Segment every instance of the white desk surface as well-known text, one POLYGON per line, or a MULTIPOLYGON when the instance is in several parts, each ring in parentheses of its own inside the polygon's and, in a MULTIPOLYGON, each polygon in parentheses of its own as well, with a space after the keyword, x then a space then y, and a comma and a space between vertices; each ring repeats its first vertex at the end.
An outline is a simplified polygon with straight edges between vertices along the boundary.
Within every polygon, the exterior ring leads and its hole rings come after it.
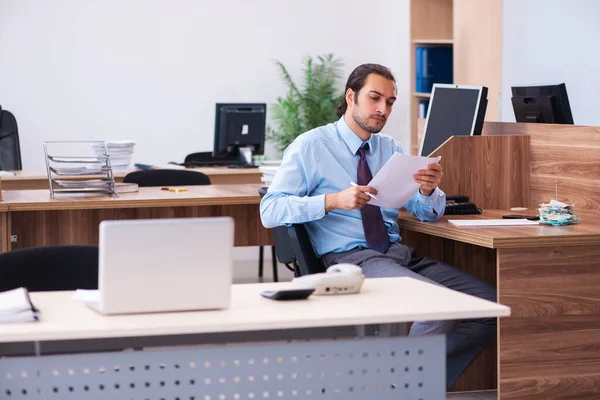
POLYGON ((47 292, 31 293, 32 303, 41 310, 41 321, 35 322, 0 325, 0 343, 8 342, 149 336, 307 328, 350 325, 409 322, 419 320, 439 320, 505 316, 510 315, 510 308, 409 278, 365 279, 361 293, 356 295, 310 296, 308 300, 290 301, 274 301, 260 296, 261 291, 291 287, 292 283, 233 284, 231 308, 225 310, 113 316, 102 316, 84 305, 71 299, 74 292, 47 292))

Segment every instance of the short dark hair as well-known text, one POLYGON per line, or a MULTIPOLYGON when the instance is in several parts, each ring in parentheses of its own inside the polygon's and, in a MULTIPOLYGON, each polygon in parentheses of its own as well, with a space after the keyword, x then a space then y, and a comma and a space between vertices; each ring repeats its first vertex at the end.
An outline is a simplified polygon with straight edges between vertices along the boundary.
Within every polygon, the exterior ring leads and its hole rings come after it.
POLYGON ((337 115, 340 119, 345 113, 348 106, 346 99, 346 93, 348 89, 352 89, 357 94, 365 85, 368 75, 373 73, 384 77, 396 83, 394 76, 389 68, 379 64, 362 64, 354 69, 348 78, 341 103, 337 109, 337 115))

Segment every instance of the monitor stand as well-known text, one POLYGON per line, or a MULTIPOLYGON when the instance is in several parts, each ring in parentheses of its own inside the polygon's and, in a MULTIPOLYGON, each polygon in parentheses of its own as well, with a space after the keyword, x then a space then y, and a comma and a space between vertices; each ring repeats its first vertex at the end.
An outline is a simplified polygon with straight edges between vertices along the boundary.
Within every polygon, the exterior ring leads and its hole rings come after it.
POLYGON ((239 164, 228 165, 228 168, 254 168, 258 167, 253 163, 253 146, 239 148, 238 158, 239 164))

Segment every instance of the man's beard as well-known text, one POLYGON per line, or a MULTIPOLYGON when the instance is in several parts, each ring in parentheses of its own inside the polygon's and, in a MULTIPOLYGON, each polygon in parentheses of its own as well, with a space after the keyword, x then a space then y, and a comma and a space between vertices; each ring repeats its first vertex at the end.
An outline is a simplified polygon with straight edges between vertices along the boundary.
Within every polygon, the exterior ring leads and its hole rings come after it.
POLYGON ((370 133, 375 134, 379 133, 383 128, 385 125, 385 117, 381 116, 383 119, 382 123, 383 122, 381 126, 373 125, 368 123, 368 120, 363 119, 358 115, 358 111, 355 107, 352 112, 352 116, 355 122, 364 130, 370 133))

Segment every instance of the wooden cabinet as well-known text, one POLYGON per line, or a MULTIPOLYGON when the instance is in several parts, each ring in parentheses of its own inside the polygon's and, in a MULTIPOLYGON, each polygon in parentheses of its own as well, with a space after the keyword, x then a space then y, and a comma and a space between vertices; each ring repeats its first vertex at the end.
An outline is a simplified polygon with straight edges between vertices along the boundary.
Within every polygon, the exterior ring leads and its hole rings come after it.
POLYGON ((419 101, 430 98, 430 93, 421 93, 416 91, 416 48, 420 46, 451 46, 453 50, 453 84, 487 86, 489 90, 486 121, 498 121, 501 88, 502 46, 502 0, 411 0, 410 5, 410 53, 410 126, 411 154, 417 154, 420 146, 420 139, 417 134, 417 121, 419 117, 419 101))

